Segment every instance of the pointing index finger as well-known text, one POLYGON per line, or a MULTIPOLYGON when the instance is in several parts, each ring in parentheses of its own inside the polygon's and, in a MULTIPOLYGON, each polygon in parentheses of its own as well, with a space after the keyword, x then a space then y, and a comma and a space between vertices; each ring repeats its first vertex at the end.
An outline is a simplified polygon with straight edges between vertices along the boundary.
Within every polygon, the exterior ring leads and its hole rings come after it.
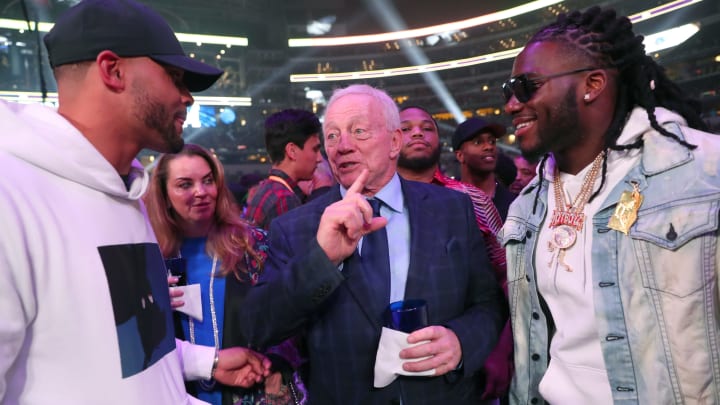
POLYGON ((369 174, 368 168, 363 170, 350 187, 347 191, 345 198, 347 198, 355 194, 362 194, 362 192, 365 187, 369 174))

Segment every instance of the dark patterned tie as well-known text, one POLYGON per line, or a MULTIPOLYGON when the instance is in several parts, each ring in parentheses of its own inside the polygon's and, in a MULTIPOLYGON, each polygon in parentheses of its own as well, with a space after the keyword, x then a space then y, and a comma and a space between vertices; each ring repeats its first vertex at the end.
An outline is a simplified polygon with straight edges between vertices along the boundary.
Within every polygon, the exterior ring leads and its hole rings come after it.
MULTIPOLYGON (((390 267, 387 232, 385 227, 384 227, 364 236, 361 253, 362 261, 366 271, 370 273, 369 275, 377 289, 389 303, 390 287, 390 267)), ((373 217, 380 217, 380 207, 384 204, 380 200, 373 198, 368 200, 373 210, 373 217)))

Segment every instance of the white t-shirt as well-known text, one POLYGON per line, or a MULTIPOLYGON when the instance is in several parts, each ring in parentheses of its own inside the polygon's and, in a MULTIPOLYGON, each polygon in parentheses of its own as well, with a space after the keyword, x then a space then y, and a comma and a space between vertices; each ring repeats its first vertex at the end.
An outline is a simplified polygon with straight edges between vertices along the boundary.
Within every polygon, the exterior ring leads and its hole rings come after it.
MULTIPOLYGON (((554 158, 549 159, 545 168, 546 178, 550 182, 548 200, 548 214, 540 231, 535 266, 537 272, 538 288, 549 308, 556 326, 556 332, 551 341, 549 366, 539 385, 540 392, 544 399, 554 405, 605 405, 613 403, 611 391, 601 350, 594 307, 591 252, 592 240, 592 218, 611 191, 640 158, 639 149, 625 152, 611 152, 607 163, 608 167, 607 180, 600 194, 585 206, 585 223, 574 244, 565 250, 563 260, 573 271, 568 271, 560 262, 557 247, 552 253, 548 247, 552 232, 549 226, 555 204, 553 176, 555 169, 554 158)), ((590 164, 575 176, 560 172, 566 202, 574 201, 592 164, 590 164)), ((593 188, 593 193, 600 186, 602 171, 599 172, 593 188)), ((621 139, 620 144, 630 141, 621 139)), ((628 184, 628 192, 633 189, 628 184)))

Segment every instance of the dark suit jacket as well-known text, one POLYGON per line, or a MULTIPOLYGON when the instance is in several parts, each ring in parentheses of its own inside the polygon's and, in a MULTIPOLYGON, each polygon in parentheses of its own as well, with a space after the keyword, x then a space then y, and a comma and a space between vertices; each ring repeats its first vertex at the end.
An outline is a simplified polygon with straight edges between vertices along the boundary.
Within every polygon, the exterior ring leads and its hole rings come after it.
POLYGON ((491 270, 483 240, 477 227, 469 198, 461 193, 426 184, 401 180, 404 197, 409 212, 411 240, 410 262, 405 297, 427 299, 430 324, 443 325, 453 330, 459 338, 463 352, 462 370, 439 377, 401 377, 385 388, 373 389, 373 370, 385 309, 389 302, 387 279, 374 275, 372 269, 363 268, 357 251, 345 260, 341 272, 327 257, 317 243, 316 234, 320 218, 326 206, 340 199, 340 192, 337 186, 319 198, 276 219, 271 224, 269 257, 259 283, 249 291, 242 312, 253 346, 263 346, 276 343, 300 331, 305 331, 308 345, 310 374, 308 384, 310 404, 346 405, 393 404, 402 396, 404 405, 429 404, 477 404, 481 392, 474 377, 493 348, 506 318, 506 302, 491 270))

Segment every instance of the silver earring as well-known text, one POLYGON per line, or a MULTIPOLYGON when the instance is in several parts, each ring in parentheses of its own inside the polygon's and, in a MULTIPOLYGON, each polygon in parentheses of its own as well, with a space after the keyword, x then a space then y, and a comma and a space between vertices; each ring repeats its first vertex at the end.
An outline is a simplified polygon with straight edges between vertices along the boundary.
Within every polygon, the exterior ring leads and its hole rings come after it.
POLYGON ((583 98, 585 102, 586 101, 589 101, 590 99, 590 94, 588 93, 586 93, 583 98))

